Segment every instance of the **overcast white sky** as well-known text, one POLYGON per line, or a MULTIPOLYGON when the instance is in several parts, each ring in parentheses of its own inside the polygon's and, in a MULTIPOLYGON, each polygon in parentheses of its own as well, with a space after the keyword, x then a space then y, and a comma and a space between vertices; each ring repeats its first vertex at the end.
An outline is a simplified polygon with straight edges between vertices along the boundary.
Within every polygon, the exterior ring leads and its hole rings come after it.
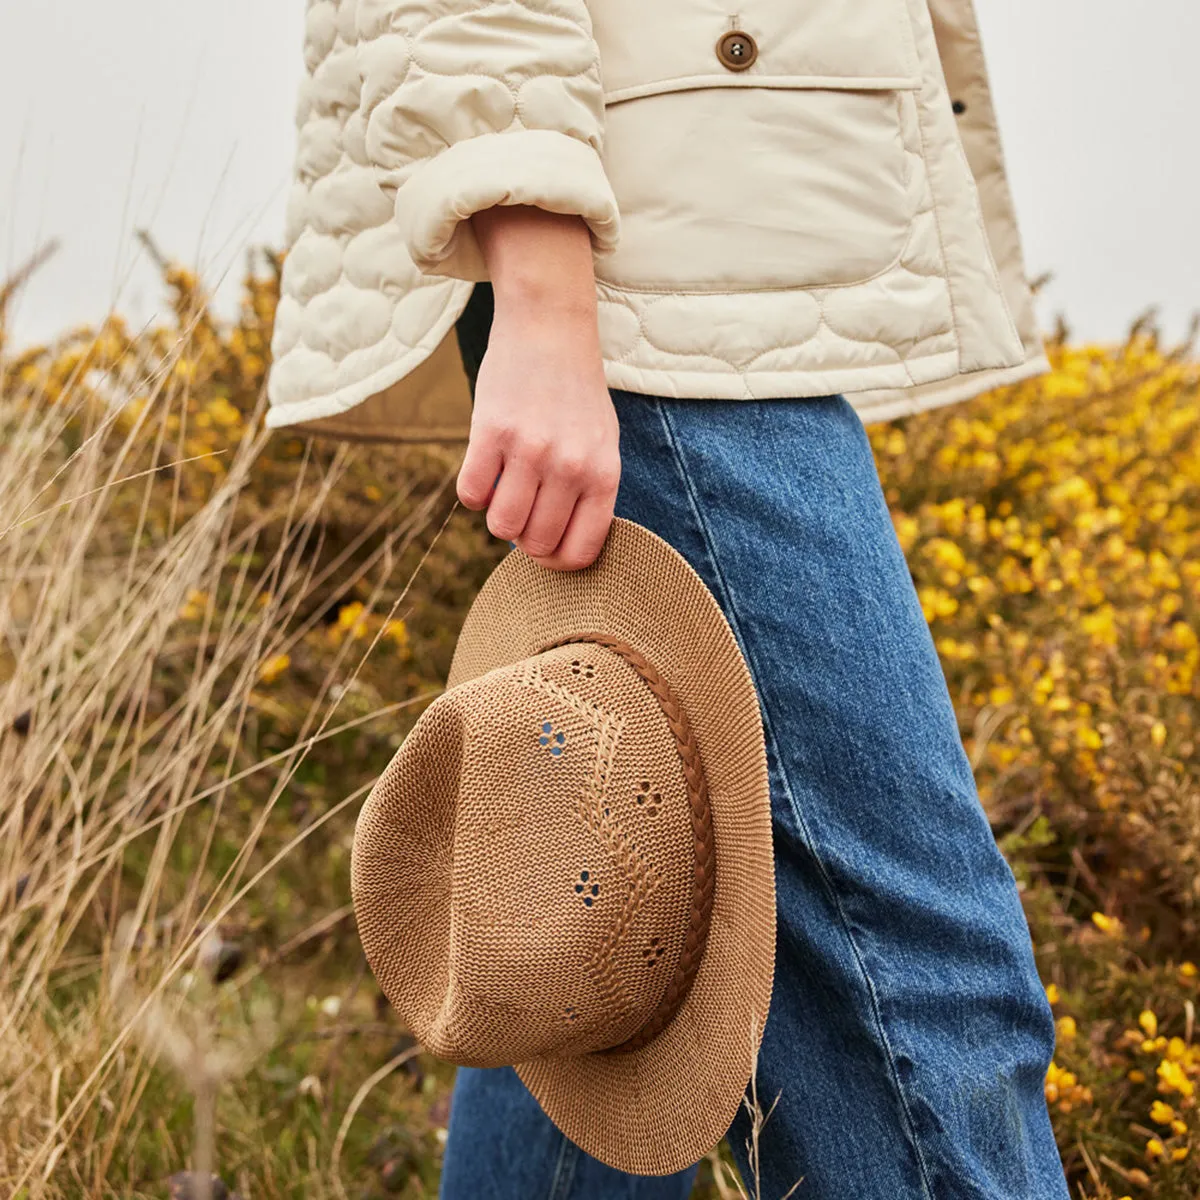
MULTIPOLYGON (((167 253, 202 266, 213 280, 232 272, 223 294, 232 299, 246 244, 279 241, 292 152, 294 92, 300 71, 304 0, 6 0, 0 6, 0 274, 4 275, 44 239, 59 238, 64 248, 27 289, 16 315, 19 337, 48 337, 73 322, 99 319, 120 291, 119 307, 137 321, 152 315, 162 298, 156 274, 132 242, 130 230, 146 226, 167 253)), ((1161 304, 1169 333, 1179 333, 1200 301, 1200 69, 1200 2, 1189 0, 978 0, 1031 273, 1055 273, 1042 305, 1044 320, 1062 310, 1080 336, 1117 338, 1142 307, 1161 304)))

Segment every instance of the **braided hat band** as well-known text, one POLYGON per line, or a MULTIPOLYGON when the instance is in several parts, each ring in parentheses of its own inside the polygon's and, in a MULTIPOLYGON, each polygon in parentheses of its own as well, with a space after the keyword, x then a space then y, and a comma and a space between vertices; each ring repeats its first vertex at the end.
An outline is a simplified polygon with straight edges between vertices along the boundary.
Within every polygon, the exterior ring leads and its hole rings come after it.
POLYGON ((664 678, 649 660, 627 641, 599 632, 586 632, 569 635, 541 648, 546 651, 569 645, 587 643, 599 645, 620 655, 644 681, 659 704, 674 737, 686 781, 693 836, 693 884, 688 927, 680 959, 656 1007, 644 1025, 630 1038, 604 1052, 622 1053, 639 1049, 656 1037, 670 1021, 690 991, 707 944, 716 878, 716 861, 709 793, 697 743, 686 713, 664 678))

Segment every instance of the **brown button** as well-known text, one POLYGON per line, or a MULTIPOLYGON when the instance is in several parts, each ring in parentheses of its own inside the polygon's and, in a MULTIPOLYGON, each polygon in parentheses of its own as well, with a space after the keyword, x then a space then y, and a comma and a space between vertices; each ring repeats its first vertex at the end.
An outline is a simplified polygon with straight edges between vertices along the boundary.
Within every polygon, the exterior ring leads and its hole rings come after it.
POLYGON ((731 70, 740 71, 749 67, 755 62, 758 52, 756 42, 752 36, 742 31, 731 31, 722 36, 716 45, 716 53, 723 65, 731 70))

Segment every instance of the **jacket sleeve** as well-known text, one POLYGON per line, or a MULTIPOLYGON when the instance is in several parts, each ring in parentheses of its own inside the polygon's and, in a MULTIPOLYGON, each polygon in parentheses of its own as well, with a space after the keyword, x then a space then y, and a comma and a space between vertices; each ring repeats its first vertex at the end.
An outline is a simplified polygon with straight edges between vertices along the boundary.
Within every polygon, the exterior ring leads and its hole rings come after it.
POLYGON ((494 205, 533 205, 554 212, 581 216, 588 225, 597 255, 615 250, 619 226, 617 203, 602 164, 603 103, 599 56, 584 0, 358 0, 356 25, 365 152, 383 189, 395 195, 395 216, 415 265, 425 273, 476 281, 487 280, 486 265, 468 217, 494 205))

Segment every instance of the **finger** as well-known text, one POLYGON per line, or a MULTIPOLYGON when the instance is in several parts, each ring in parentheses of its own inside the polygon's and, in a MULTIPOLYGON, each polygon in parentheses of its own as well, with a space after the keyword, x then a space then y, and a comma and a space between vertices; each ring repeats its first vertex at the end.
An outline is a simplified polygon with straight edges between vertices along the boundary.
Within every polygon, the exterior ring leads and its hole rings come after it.
POLYGON ((578 498, 578 488, 557 481, 544 481, 538 490, 528 521, 517 542, 518 547, 533 558, 547 557, 557 550, 570 520, 578 498))
POLYGON ((477 511, 487 508, 491 499, 503 465, 503 458, 499 447, 493 439, 479 436, 471 436, 457 480, 457 495, 465 507, 477 511))
POLYGON ((541 565, 558 570, 573 571, 589 566, 598 556, 608 534, 614 515, 615 495, 582 496, 575 506, 557 550, 537 560, 541 565))
POLYGON ((504 540, 515 540, 521 535, 526 525, 538 491, 539 478, 533 469, 519 460, 510 459, 505 462, 487 510, 487 527, 493 535, 504 540))

